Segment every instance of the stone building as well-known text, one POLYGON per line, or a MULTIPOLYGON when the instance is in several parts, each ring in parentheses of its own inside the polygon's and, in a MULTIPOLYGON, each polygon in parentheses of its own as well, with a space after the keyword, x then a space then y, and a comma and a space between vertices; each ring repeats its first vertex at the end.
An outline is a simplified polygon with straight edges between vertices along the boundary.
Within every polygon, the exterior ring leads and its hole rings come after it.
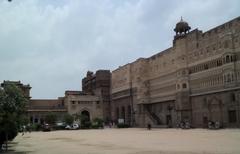
POLYGON ((100 105, 100 101, 99 97, 91 94, 86 94, 81 91, 65 91, 65 95, 64 97, 60 97, 57 99, 31 99, 27 109, 29 118, 32 123, 38 123, 43 124, 45 121, 45 116, 49 114, 49 113, 53 113, 57 115, 57 121, 62 121, 64 117, 65 114, 76 115, 76 114, 80 115, 84 114, 85 115, 89 118, 89 122, 95 118, 99 118, 103 119, 103 113, 102 109, 100 105))
POLYGON ((82 80, 82 91, 83 93, 97 96, 99 98, 98 103, 99 108, 101 109, 102 115, 103 120, 107 122, 108 121, 111 119, 110 108, 110 90, 111 78, 111 74, 110 70, 97 70, 95 74, 92 72, 88 71, 86 77, 85 76, 82 80))
MULTIPOLYGON (((28 108, 28 113, 32 122, 42 123, 46 114, 50 112, 55 112, 61 117, 64 113, 75 114, 83 114, 88 116, 90 120, 97 118, 103 118, 106 122, 110 120, 117 121, 122 118, 125 123, 134 126, 144 127, 149 123, 157 127, 176 127, 181 121, 190 122, 193 127, 206 127, 209 121, 219 122, 224 127, 240 127, 240 16, 230 21, 205 32, 197 29, 192 30, 188 23, 181 19, 176 25, 174 29, 176 33, 173 39, 173 46, 148 58, 140 58, 133 62, 120 67, 112 71, 112 73, 108 70, 100 70, 95 73, 89 71, 82 81, 82 91, 66 91, 65 96, 54 100, 30 100, 28 108)), ((20 82, 13 82, 23 89, 26 96, 30 99, 30 86, 21 84, 20 82)), ((4 81, 3 86, 13 81, 4 81)))
POLYGON ((29 118, 30 122, 35 123, 43 124, 44 122, 45 116, 51 112, 52 113, 56 113, 58 119, 62 119, 64 113, 67 113, 67 111, 64 105, 64 100, 63 98, 53 99, 31 99, 30 92, 31 88, 29 84, 27 85, 25 85, 19 81, 2 81, 4 82, 0 85, 3 87, 9 84, 13 84, 17 86, 17 87, 21 89, 24 95, 28 100, 27 107, 27 114, 29 118))
POLYGON ((98 96, 90 94, 86 94, 81 91, 66 91, 65 94, 65 102, 67 105, 67 110, 69 114, 74 115, 84 115, 89 118, 87 119, 90 121, 91 121, 95 118, 99 118, 103 119, 103 111, 100 104, 100 100, 98 96))
POLYGON ((57 118, 58 122, 59 121, 63 120, 64 115, 67 114, 67 109, 65 105, 64 98, 62 97, 57 98, 59 99, 31 99, 27 108, 27 113, 31 123, 36 123, 43 124, 45 121, 45 116, 49 114, 49 113, 53 113, 56 114, 57 118))
POLYGON ((29 85, 25 85, 19 81, 11 81, 5 80, 7 81, 4 80, 2 84, 1 82, 1 87, 3 87, 9 84, 14 84, 15 85, 22 90, 23 93, 26 98, 29 99, 31 98, 30 95, 31 86, 28 84, 29 85))
POLYGON ((111 114, 114 121, 120 118, 124 119, 126 123, 136 126, 146 126, 147 123, 157 126, 175 126, 182 121, 187 121, 191 123, 193 127, 206 127, 209 121, 218 121, 224 127, 240 127, 240 16, 230 21, 205 32, 197 29, 190 31, 191 27, 186 22, 181 19, 176 25, 174 30, 176 33, 173 40, 173 46, 148 58, 140 58, 133 62, 120 67, 112 72, 111 89, 112 102, 111 103, 111 114))
POLYGON ((110 84, 111 74, 109 70, 98 70, 95 74, 88 72, 86 77, 82 81, 82 91, 75 91, 69 90, 65 91, 65 96, 57 99, 31 99, 27 109, 29 118, 32 123, 44 123, 45 116, 50 113, 55 113, 59 121, 63 120, 63 116, 67 113, 73 115, 79 114, 83 114, 87 116, 91 120, 96 118, 100 118, 105 120, 110 119, 110 84))

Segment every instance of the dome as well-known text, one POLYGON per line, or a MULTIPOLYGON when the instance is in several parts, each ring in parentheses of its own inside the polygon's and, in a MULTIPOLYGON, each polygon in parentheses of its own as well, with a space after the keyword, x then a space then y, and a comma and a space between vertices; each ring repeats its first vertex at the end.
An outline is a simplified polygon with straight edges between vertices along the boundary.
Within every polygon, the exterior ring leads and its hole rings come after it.
POLYGON ((182 16, 180 22, 177 23, 175 29, 173 30, 177 33, 176 34, 180 33, 180 34, 184 33, 189 32, 189 31, 191 28, 188 24, 187 22, 183 21, 182 16))

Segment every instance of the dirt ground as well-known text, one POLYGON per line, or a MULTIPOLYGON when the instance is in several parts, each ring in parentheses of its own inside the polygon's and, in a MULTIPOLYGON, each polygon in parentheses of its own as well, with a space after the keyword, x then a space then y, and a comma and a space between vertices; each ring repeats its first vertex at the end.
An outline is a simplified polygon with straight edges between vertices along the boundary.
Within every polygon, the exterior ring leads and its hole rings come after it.
POLYGON ((36 132, 28 133, 23 136, 20 133, 13 142, 14 153, 23 154, 27 153, 34 154, 240 154, 240 129, 227 129, 217 130, 195 129, 186 130, 178 129, 155 129, 149 130, 137 128, 131 128, 127 129, 116 129, 82 130, 63 131, 41 132, 36 132))

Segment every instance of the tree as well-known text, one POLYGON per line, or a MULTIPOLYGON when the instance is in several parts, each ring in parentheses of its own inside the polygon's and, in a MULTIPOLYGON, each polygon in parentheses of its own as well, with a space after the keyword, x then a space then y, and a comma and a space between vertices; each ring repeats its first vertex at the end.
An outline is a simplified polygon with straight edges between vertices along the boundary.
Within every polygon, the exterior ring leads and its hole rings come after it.
POLYGON ((67 125, 71 125, 73 123, 74 119, 75 118, 71 115, 67 114, 65 115, 64 116, 64 121, 67 125))
POLYGON ((23 93, 16 85, 12 84, 8 84, 3 87, 0 88, 0 137, 0 149, 1 151, 3 145, 5 141, 6 145, 6 151, 7 149, 7 145, 8 141, 14 139, 16 136, 20 127, 21 127, 22 123, 21 117, 25 114, 26 104, 28 102, 23 93))
POLYGON ((11 114, 8 114, 4 115, 3 119, 0 123, 1 126, 0 131, 0 144, 1 148, 5 141, 6 141, 6 150, 8 150, 8 145, 7 145, 9 140, 13 140, 17 134, 18 132, 18 128, 16 120, 15 121, 16 116, 11 114))
POLYGON ((99 118, 94 118, 92 122, 92 128, 103 128, 104 127, 104 123, 103 119, 99 118))
POLYGON ((49 124, 54 125, 56 123, 57 117, 55 113, 50 112, 50 113, 45 116, 45 122, 49 124))

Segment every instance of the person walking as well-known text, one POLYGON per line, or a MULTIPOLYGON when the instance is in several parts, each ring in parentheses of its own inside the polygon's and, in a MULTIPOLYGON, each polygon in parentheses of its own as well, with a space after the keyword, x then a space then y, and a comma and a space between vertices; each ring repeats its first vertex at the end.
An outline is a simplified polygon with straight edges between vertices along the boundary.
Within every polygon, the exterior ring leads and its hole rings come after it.
POLYGON ((150 129, 151 131, 151 124, 149 122, 147 126, 149 131, 150 129))

